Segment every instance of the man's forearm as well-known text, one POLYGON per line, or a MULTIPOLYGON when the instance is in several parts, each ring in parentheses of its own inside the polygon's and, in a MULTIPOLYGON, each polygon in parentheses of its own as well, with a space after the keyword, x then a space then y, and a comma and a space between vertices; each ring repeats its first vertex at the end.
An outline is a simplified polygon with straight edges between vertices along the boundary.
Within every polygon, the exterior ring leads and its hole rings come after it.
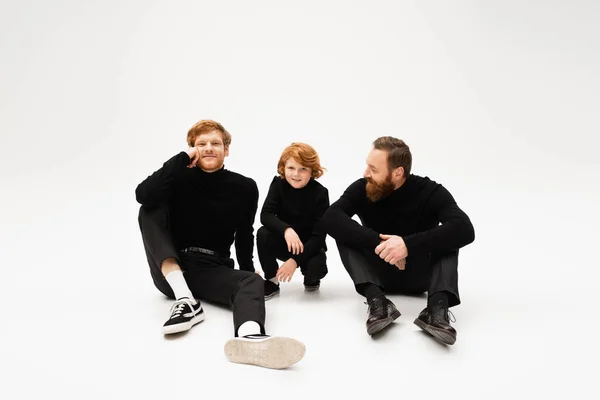
POLYGON ((337 207, 331 206, 325 213, 321 221, 324 231, 339 242, 374 249, 380 242, 379 233, 369 228, 362 226, 337 207))
POLYGON ((171 187, 173 183, 175 174, 186 167, 191 159, 185 152, 181 152, 164 163, 162 168, 160 168, 138 185, 135 192, 137 201, 144 206, 156 206, 162 203, 168 198, 171 187))

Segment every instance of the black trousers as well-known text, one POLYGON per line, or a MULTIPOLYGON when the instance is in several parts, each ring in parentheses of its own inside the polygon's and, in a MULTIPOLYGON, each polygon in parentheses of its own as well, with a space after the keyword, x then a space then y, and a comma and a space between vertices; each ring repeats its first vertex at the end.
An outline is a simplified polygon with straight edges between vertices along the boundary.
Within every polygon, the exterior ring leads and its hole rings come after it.
POLYGON ((448 294, 450 307, 460 304, 460 300, 458 288, 458 250, 445 253, 434 253, 414 258, 408 257, 405 270, 401 270, 381 259, 374 251, 337 242, 340 257, 355 286, 364 283, 374 283, 388 293, 408 294, 413 295, 427 292, 429 296, 444 291, 448 294))
POLYGON ((239 326, 247 321, 255 321, 260 325, 261 333, 265 333, 264 324, 265 318, 264 281, 258 274, 234 269, 234 263, 232 259, 218 257, 202 254, 178 252, 174 245, 169 227, 169 212, 166 206, 154 208, 149 208, 141 206, 138 219, 142 235, 143 242, 153 281, 157 289, 167 297, 174 298, 173 292, 161 271, 162 262, 168 258, 176 259, 183 273, 188 286, 194 296, 202 300, 232 307, 234 323, 234 335, 237 336, 239 326))
MULTIPOLYGON (((265 275, 265 279, 269 279, 275 277, 279 267, 277 260, 285 261, 292 257, 292 253, 288 251, 286 242, 284 237, 276 234, 263 226, 257 232, 257 249, 260 262, 265 275)), ((326 252, 322 248, 318 253, 307 261, 305 265, 299 265, 306 282, 314 282, 324 278, 328 271, 326 264, 326 252)))

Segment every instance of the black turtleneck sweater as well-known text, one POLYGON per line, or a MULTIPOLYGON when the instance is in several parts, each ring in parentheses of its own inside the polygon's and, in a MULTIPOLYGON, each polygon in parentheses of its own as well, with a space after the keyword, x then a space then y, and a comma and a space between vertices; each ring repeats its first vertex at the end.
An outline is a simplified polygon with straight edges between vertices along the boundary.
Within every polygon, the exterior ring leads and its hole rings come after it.
POLYGON ((198 168, 186 168, 191 159, 186 152, 182 152, 164 163, 163 167, 144 180, 136 189, 136 199, 140 204, 151 207, 166 203, 169 207, 171 230, 176 248, 181 249, 191 246, 195 246, 213 250, 223 257, 230 257, 230 248, 235 240, 237 262, 241 270, 254 272, 253 256, 254 240, 253 226, 258 205, 258 189, 254 180, 224 168, 212 173, 207 173, 198 168))
POLYGON ((402 236, 408 250, 408 257, 421 257, 433 252, 456 250, 474 241, 474 229, 469 218, 458 206, 453 197, 446 188, 426 177, 410 175, 404 184, 387 197, 373 204, 366 196, 366 179, 362 178, 356 181, 348 187, 339 200, 332 204, 323 217, 322 224, 329 235, 341 242, 374 250, 381 241, 379 234, 388 234, 402 236), (358 215, 362 225, 351 219, 353 215, 358 215))
POLYGON ((303 253, 291 256, 299 265, 303 265, 322 248, 326 249, 325 241, 326 233, 316 227, 322 216, 329 206, 329 199, 328 190, 318 182, 311 178, 305 187, 298 189, 293 188, 283 177, 275 176, 271 184, 260 215, 261 223, 270 230, 282 236, 287 228, 291 227, 297 233, 304 245, 303 253))

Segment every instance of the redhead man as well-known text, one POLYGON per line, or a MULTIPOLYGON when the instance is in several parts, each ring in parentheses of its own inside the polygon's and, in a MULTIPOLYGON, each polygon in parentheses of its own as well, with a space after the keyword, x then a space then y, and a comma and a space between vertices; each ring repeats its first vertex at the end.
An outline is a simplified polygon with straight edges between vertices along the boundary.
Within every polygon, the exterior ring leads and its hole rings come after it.
POLYGON ((230 361, 278 369, 287 367, 297 362, 304 356, 305 348, 301 342, 290 338, 267 336, 264 328, 265 316, 264 289, 263 279, 255 272, 253 261, 254 234, 253 225, 257 209, 258 191, 255 180, 225 169, 224 160, 229 154, 231 135, 220 123, 210 120, 202 120, 192 126, 187 135, 188 148, 165 162, 163 166, 139 184, 136 190, 136 199, 140 204, 139 223, 151 275, 158 290, 174 301, 169 318, 163 326, 163 334, 169 334, 186 331, 205 319, 200 299, 233 307, 234 335, 225 345, 225 353, 230 361), (234 260, 230 258, 230 249, 234 242, 239 269, 234 269, 234 260))

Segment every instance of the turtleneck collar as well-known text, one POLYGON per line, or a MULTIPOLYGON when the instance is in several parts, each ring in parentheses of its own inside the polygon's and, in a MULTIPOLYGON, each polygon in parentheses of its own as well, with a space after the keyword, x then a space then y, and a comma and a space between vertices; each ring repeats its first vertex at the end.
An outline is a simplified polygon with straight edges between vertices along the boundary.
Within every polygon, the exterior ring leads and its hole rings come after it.
POLYGON ((196 168, 198 173, 204 176, 219 176, 223 174, 225 170, 225 165, 223 165, 219 170, 212 172, 207 172, 203 170, 199 167, 196 168))

